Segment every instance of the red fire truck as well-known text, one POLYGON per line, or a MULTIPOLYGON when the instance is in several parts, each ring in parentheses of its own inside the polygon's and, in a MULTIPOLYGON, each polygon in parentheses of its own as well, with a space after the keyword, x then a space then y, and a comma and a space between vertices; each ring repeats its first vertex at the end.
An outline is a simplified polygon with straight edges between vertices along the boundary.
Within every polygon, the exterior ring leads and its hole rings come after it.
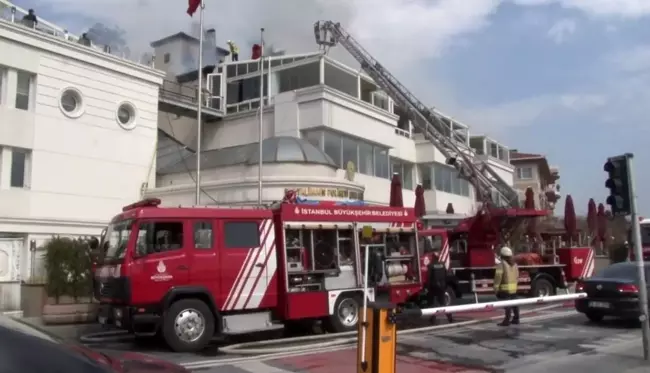
POLYGON ((159 199, 148 199, 124 207, 123 212, 113 218, 102 242, 104 257, 96 272, 96 296, 100 301, 99 322, 129 330, 137 336, 161 335, 174 351, 195 351, 204 347, 214 335, 240 334, 274 329, 297 320, 321 320, 332 332, 355 330, 363 300, 365 255, 368 251, 368 297, 371 302, 382 292, 396 304, 404 303, 421 289, 420 264, 414 211, 410 208, 308 205, 285 202, 272 209, 247 209, 212 207, 161 208, 159 199), (391 227, 393 221, 412 227, 399 228, 391 227))
MULTIPOLYGON (((519 220, 530 217, 534 214, 543 215, 543 211, 517 209, 519 210, 493 210, 489 218, 479 215, 466 219, 453 229, 433 228, 419 230, 419 247, 421 251, 421 267, 425 270, 434 252, 438 253, 440 259, 450 271, 450 287, 447 292, 449 302, 453 302, 453 298, 470 293, 493 293, 493 281, 496 265, 500 261, 494 249, 499 244, 493 228, 503 226, 504 220, 519 220)), ((595 265, 595 253, 591 247, 547 247, 542 256, 538 253, 521 253, 515 255, 515 260, 519 264, 520 274, 518 290, 523 295, 537 296, 554 295, 557 289, 566 289, 570 283, 592 276, 595 265)), ((427 277, 423 272, 422 277, 426 281, 427 277)))

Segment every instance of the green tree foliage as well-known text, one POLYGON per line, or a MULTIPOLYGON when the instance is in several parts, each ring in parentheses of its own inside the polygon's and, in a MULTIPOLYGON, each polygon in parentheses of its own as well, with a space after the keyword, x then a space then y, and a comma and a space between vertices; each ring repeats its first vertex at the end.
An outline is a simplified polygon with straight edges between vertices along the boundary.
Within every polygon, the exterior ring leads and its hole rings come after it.
POLYGON ((91 251, 87 240, 81 239, 73 239, 65 237, 53 236, 44 246, 45 252, 46 285, 46 289, 48 296, 53 297, 57 300, 63 296, 68 296, 76 298, 92 295, 91 251))

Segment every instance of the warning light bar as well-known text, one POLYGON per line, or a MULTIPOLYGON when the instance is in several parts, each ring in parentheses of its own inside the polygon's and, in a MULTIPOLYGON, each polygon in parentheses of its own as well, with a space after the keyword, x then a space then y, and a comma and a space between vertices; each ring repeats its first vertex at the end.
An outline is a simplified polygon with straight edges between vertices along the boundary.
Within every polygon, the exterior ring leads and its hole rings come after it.
POLYGON ((122 211, 125 212, 134 209, 142 207, 156 207, 160 205, 161 204, 161 200, 157 198, 148 198, 123 207, 122 211))

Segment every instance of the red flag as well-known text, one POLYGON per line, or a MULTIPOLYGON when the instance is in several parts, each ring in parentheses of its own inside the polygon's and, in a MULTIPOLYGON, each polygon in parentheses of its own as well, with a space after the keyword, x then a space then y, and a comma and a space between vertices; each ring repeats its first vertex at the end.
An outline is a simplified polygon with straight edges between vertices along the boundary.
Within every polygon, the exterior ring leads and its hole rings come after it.
POLYGON ((191 16, 195 13, 201 4, 201 0, 188 0, 188 5, 187 14, 191 16))

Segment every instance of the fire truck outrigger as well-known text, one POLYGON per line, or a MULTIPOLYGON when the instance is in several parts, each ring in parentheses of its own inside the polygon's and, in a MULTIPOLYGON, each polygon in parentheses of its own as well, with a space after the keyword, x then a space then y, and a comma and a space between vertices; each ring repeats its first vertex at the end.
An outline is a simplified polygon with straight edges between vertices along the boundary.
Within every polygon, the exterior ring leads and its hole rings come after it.
POLYGON ((240 334, 274 329, 299 321, 322 321, 329 330, 336 332, 354 330, 358 324, 363 297, 365 252, 368 252, 368 300, 372 301, 382 291, 396 304, 404 303, 421 289, 420 261, 414 211, 410 208, 297 204, 290 191, 288 198, 276 207, 267 209, 208 207, 160 207, 159 199, 148 199, 124 207, 123 212, 113 218, 102 241, 104 257, 96 272, 96 296, 100 301, 99 322, 126 329, 138 336, 160 335, 174 351, 196 351, 202 348, 216 335, 240 334), (390 227, 395 222, 404 223, 404 228, 390 227))

